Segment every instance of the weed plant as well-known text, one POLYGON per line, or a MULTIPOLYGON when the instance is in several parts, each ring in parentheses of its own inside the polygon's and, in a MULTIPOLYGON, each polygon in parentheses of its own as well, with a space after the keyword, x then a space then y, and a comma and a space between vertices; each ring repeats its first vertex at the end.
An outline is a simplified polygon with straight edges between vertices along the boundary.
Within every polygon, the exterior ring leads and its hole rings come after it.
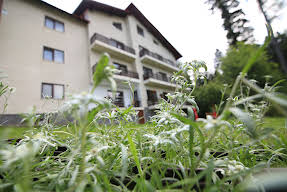
MULTIPOLYGON (((276 167, 287 167, 287 134, 286 127, 276 130, 264 126, 264 115, 268 109, 272 105, 287 118, 287 100, 285 95, 276 92, 276 88, 281 81, 271 86, 266 80, 265 88, 261 88, 256 85, 256 81, 246 79, 245 76, 257 57, 265 50, 265 44, 249 61, 237 78, 228 99, 220 104, 217 109, 220 114, 216 120, 209 116, 194 121, 192 106, 199 110, 192 93, 196 88, 197 80, 204 78, 205 62, 195 61, 182 65, 180 71, 174 74, 173 80, 177 85, 177 89, 158 105, 159 110, 152 118, 150 123, 142 126, 135 126, 137 112, 131 107, 124 109, 116 108, 109 99, 97 99, 96 87, 103 81, 109 81, 113 91, 117 90, 113 75, 116 71, 111 64, 107 55, 102 56, 97 66, 93 77, 94 85, 90 92, 73 95, 57 113, 72 119, 66 126, 61 126, 51 120, 54 114, 47 114, 42 117, 39 128, 33 128, 25 133, 19 142, 9 143, 5 140, 1 140, 0 151, 0 191, 16 191, 20 192, 43 191, 145 191, 162 191, 167 190, 190 191, 229 191, 244 190, 246 186, 245 180, 257 182, 254 174, 265 168, 276 167), (233 95, 240 88, 240 95, 233 95), (182 110, 187 105, 187 113, 182 110)), ((35 114, 30 114, 24 118, 33 127, 40 117, 35 114)))

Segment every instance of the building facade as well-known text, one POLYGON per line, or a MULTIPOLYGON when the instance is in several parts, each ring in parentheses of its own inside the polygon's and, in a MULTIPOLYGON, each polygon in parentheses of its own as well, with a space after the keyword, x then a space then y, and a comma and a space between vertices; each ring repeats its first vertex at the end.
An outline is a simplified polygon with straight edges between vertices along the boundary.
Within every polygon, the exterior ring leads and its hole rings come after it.
MULTIPOLYGON (((121 71, 115 78, 118 88, 114 103, 120 107, 127 107, 133 104, 142 116, 152 109, 156 103, 168 93, 174 91, 176 86, 169 80, 172 73, 178 70, 176 61, 181 55, 132 3, 124 10, 90 0, 83 0, 72 15, 41 1, 35 0, 0 0, 1 13, 0 20, 0 70, 8 75, 7 81, 9 85, 16 88, 16 92, 11 95, 8 102, 7 114, 27 113, 33 105, 39 113, 57 110, 67 97, 66 95, 90 90, 92 83, 92 76, 98 61, 103 53, 107 52, 111 57, 111 63, 121 71), (130 89, 127 80, 134 86, 134 94, 130 89)), ((95 90, 95 94, 101 97, 109 97, 111 93, 108 83, 104 82, 95 90)))

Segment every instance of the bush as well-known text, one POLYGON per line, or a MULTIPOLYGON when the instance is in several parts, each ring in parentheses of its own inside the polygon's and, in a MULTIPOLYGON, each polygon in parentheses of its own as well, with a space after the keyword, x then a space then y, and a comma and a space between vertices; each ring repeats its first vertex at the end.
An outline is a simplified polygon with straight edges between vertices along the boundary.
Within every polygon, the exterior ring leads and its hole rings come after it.
POLYGON ((204 85, 199 87, 194 93, 195 99, 199 107, 199 116, 201 117, 205 117, 205 114, 209 112, 212 112, 214 105, 219 105, 220 103, 221 98, 223 89, 224 89, 224 86, 220 83, 209 81, 208 83, 204 85))

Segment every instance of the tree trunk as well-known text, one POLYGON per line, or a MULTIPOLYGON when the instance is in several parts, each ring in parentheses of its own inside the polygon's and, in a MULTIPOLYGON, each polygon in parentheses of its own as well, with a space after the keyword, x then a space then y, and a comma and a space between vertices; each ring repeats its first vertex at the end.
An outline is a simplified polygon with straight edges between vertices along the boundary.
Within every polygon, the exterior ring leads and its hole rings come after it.
MULTIPOLYGON (((282 53, 276 39, 275 38, 273 33, 271 33, 271 45, 274 49, 281 66, 284 72, 287 74, 287 64, 283 54, 282 53)), ((263 8, 264 2, 263 4, 262 0, 257 0, 257 2, 259 6, 259 8, 263 15, 268 26, 272 29, 271 22, 263 8)))

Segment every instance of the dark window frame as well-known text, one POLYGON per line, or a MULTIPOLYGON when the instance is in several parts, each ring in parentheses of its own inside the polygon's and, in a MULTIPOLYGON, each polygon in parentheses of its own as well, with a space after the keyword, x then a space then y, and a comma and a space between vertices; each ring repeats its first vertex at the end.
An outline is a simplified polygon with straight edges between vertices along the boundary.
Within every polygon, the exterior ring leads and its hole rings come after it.
POLYGON ((165 81, 168 81, 168 77, 166 73, 162 72, 158 72, 158 74, 159 74, 161 79, 165 81))
POLYGON ((50 16, 45 16, 44 22, 44 26, 47 28, 51 29, 52 28, 49 28, 46 24, 46 20, 48 19, 52 21, 53 23, 53 28, 52 29, 54 30, 58 32, 63 32, 64 34, 65 30, 65 26, 64 22, 62 22, 53 18, 49 17, 50 16), (63 31, 56 30, 56 23, 62 24, 63 26, 63 31))
POLYGON ((47 99, 43 94, 43 88, 44 86, 42 85, 48 85, 52 86, 52 97, 48 99, 55 99, 56 99, 56 98, 54 98, 54 87, 55 85, 62 86, 63 88, 63 97, 60 99, 57 98, 58 101, 59 100, 64 100, 65 98, 65 86, 64 84, 60 84, 50 83, 42 82, 41 85, 41 98, 43 99, 47 99))
POLYGON ((43 60, 57 63, 62 64, 66 63, 65 62, 65 52, 61 50, 52 48, 45 46, 43 46, 43 60), (58 51, 63 53, 63 62, 61 62, 55 61, 55 51, 58 51), (45 59, 45 50, 52 51, 52 61, 51 61, 47 59, 45 59))
POLYGON ((121 31, 123 30, 122 25, 122 23, 118 22, 113 22, 112 25, 117 29, 121 31))
POLYGON ((112 99, 113 102, 122 104, 124 108, 125 104, 124 97, 124 91, 116 91, 115 94, 116 92, 115 98, 111 98, 109 95, 110 94, 108 93, 113 94, 113 91, 111 90, 107 90, 108 96, 107 97, 107 98, 112 99), (122 94, 122 96, 118 97, 117 98, 117 93, 122 94))
POLYGON ((147 94, 147 100, 150 101, 158 102, 158 100, 157 91, 153 90, 146 89, 148 90, 146 90, 147 94))
POLYGON ((121 73, 125 73, 128 72, 128 67, 126 65, 115 62, 113 62, 113 65, 117 68, 115 69, 122 70, 122 71, 121 72, 121 73), (114 65, 118 65, 119 67, 118 68, 114 65), (123 70, 121 69, 125 69, 123 70))
POLYGON ((137 33, 143 37, 144 37, 144 29, 141 27, 137 25, 137 33))
POLYGON ((149 76, 147 77, 153 76, 153 72, 152 68, 147 67, 143 66, 143 75, 145 76, 149 76))

